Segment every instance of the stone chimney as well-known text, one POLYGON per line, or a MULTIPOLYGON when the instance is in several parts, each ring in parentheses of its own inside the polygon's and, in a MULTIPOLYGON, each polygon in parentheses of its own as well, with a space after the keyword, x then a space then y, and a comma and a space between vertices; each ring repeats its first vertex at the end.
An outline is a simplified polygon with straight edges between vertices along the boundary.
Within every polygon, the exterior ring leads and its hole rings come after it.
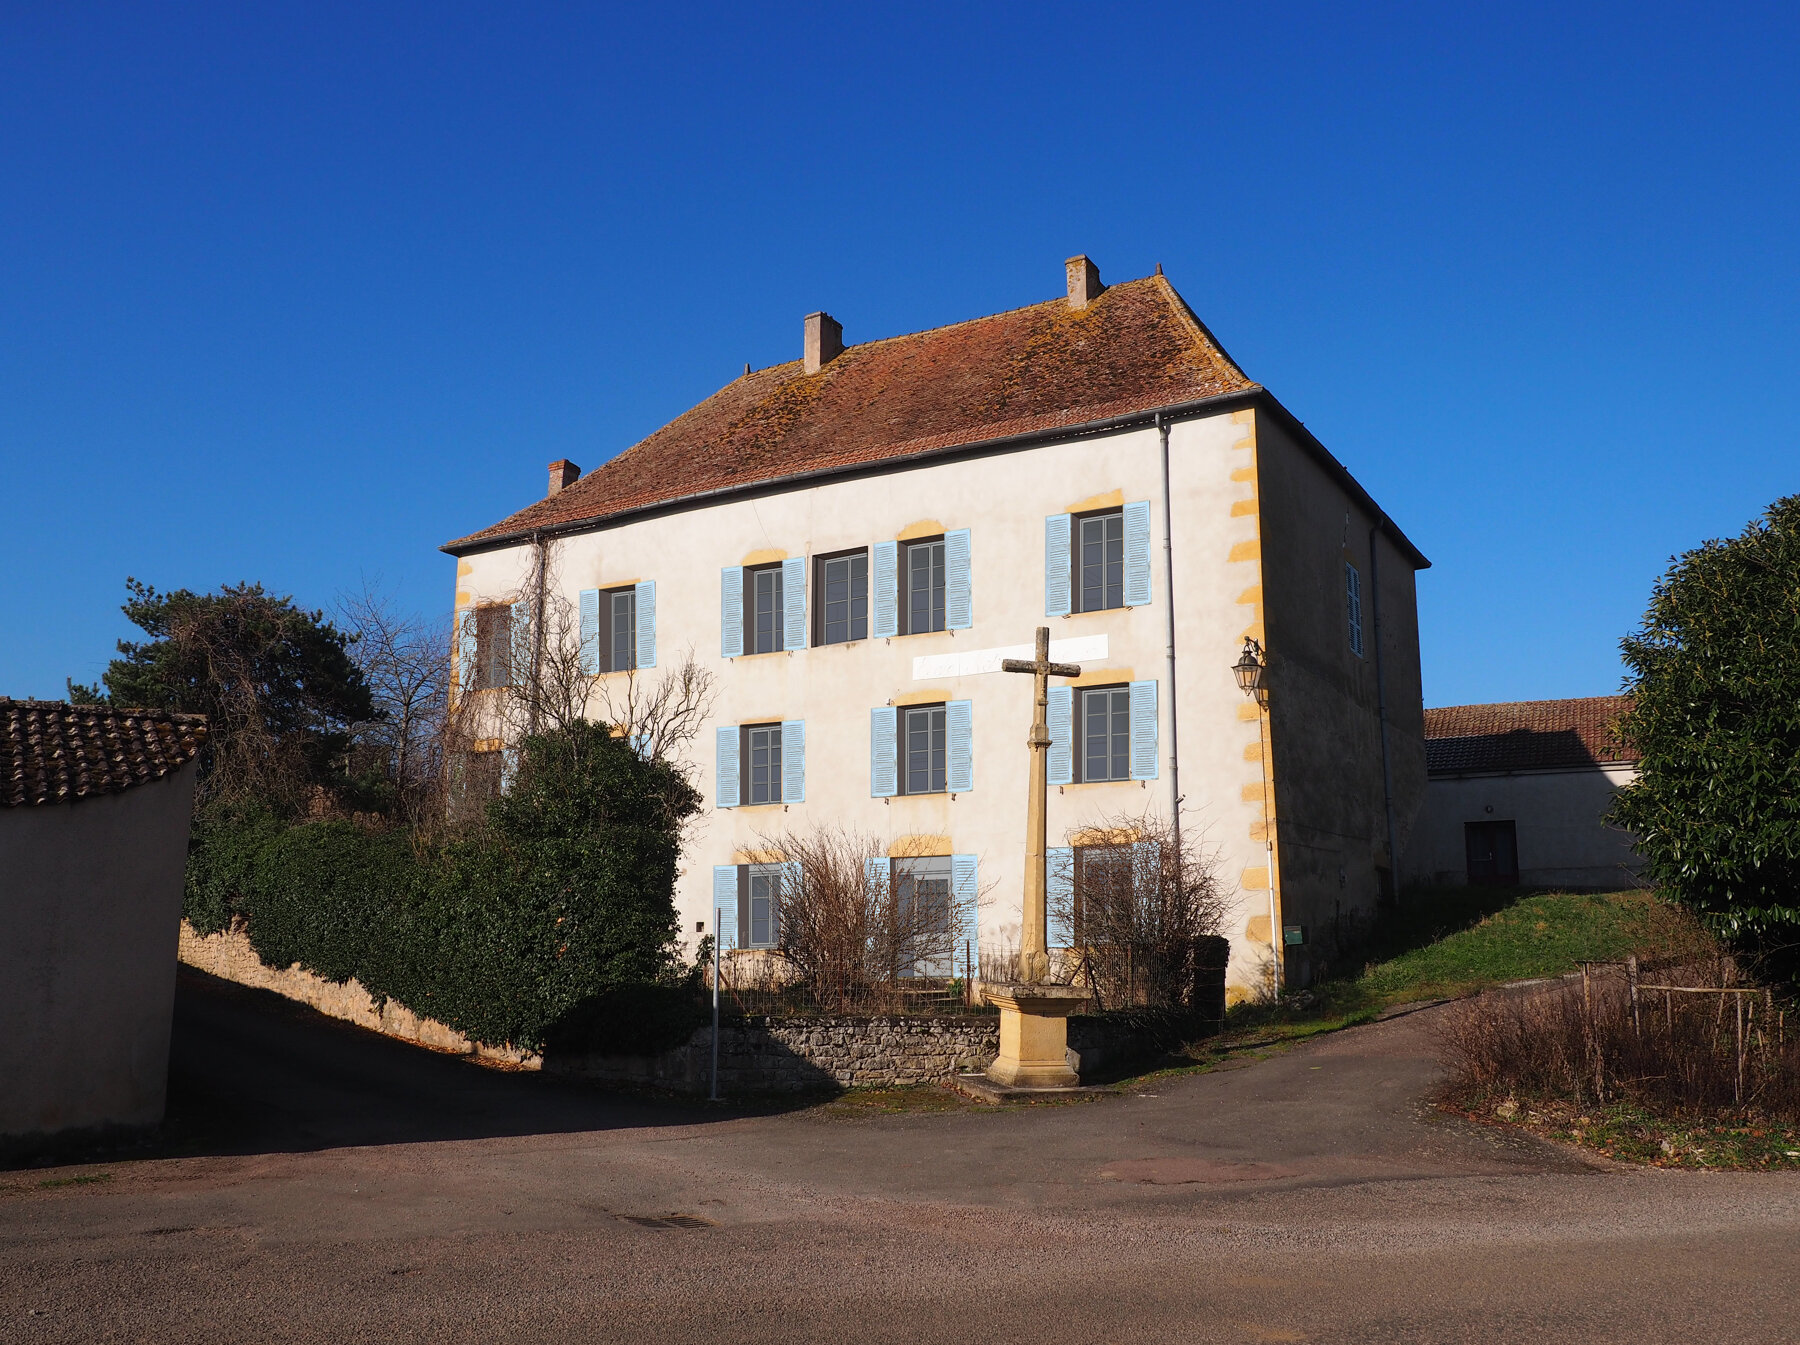
POLYGON ((1082 309, 1101 294, 1105 288, 1101 283, 1097 266, 1086 255, 1076 255, 1065 262, 1068 299, 1071 308, 1082 309))
POLYGON ((815 312, 805 317, 804 348, 804 367, 807 374, 815 373, 843 352, 842 327, 835 319, 822 312, 815 312))
POLYGON ((549 464, 549 472, 547 498, 555 496, 566 487, 574 483, 580 476, 581 470, 577 464, 567 460, 559 460, 549 464))

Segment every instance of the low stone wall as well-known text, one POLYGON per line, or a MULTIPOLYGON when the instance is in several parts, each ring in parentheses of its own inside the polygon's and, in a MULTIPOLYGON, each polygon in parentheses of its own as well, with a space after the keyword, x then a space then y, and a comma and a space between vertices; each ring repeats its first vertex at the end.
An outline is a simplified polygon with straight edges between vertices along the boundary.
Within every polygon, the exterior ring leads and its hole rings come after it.
MULTIPOLYGON (((998 1018, 989 1014, 960 1017, 890 1016, 870 1017, 729 1017, 721 1023, 719 1059, 720 1088, 727 1092, 795 1092, 854 1086, 888 1086, 936 1082, 959 1072, 984 1068, 998 1054, 998 1018)), ((707 1092, 711 1081, 712 1031, 710 1025, 698 1028, 684 1045, 655 1056, 551 1055, 544 1064, 548 1072, 589 1079, 651 1085, 686 1092, 707 1092)))
POLYGON ((476 1044, 456 1030, 432 1019, 421 1017, 394 1001, 379 1003, 355 978, 342 983, 329 982, 297 965, 281 970, 264 965, 241 929, 202 936, 184 919, 180 925, 178 960, 220 978, 274 992, 307 1005, 324 1014, 384 1034, 440 1050, 465 1054, 531 1069, 541 1067, 537 1054, 476 1044))

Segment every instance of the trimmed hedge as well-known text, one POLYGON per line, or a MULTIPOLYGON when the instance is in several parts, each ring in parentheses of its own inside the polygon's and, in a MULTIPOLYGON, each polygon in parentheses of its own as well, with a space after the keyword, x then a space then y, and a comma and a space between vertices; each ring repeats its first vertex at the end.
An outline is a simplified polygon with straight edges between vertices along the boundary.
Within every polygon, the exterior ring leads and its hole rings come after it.
POLYGON ((200 933, 217 932, 239 917, 258 956, 269 966, 300 965, 332 982, 354 978, 380 999, 392 999, 484 1043, 540 1048, 549 1035, 602 1039, 629 1024, 636 1000, 695 997, 678 964, 674 893, 681 821, 698 807, 698 798, 677 771, 643 759, 604 727, 585 723, 524 740, 513 790, 489 805, 487 826, 475 836, 428 847, 406 832, 369 832, 340 821, 288 825, 263 812, 227 812, 199 822, 189 860, 185 914, 200 933))

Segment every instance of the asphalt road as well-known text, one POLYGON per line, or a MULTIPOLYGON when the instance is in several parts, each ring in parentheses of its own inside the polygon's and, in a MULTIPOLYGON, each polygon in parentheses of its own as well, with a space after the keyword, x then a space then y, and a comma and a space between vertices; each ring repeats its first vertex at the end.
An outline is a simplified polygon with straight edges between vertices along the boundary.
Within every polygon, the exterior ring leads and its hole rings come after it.
POLYGON ((1794 1341, 1800 1337, 1800 1177, 1598 1169, 1560 1150, 1434 1114, 1425 1100, 1437 1077, 1430 1011, 1337 1035, 1242 1069, 1150 1083, 1137 1095, 1013 1111, 847 1117, 816 1108, 758 1115, 636 1100, 415 1050, 329 1022, 269 997, 186 976, 179 995, 170 1154, 0 1173, 0 1341, 911 1341, 1631 1341, 1794 1341), (44 1186, 98 1172, 108 1181, 44 1186))

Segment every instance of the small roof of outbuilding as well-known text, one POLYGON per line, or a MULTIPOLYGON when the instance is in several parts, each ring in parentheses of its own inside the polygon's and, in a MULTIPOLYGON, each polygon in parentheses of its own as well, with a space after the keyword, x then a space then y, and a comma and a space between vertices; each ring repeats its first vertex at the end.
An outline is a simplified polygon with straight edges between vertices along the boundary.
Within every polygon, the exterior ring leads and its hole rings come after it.
POLYGON ((207 736, 206 716, 163 711, 0 698, 0 806, 9 807, 55 803, 115 792, 164 777, 196 757, 207 736))
POLYGON ((1617 737, 1616 725, 1631 703, 1626 695, 1429 708, 1424 711, 1427 765, 1430 776, 1589 768, 1604 764, 1630 764, 1640 759, 1637 750, 1617 737))

